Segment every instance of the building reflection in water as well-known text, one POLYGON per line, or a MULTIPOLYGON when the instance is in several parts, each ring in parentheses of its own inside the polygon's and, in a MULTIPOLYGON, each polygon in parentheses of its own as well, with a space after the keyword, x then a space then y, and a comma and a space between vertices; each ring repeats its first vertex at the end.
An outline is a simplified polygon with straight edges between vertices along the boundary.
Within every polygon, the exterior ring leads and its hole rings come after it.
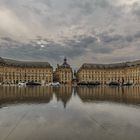
POLYGON ((64 106, 65 109, 67 104, 68 103, 72 96, 72 86, 66 85, 64 86, 60 86, 59 88, 55 87, 57 88, 54 88, 54 92, 56 96, 57 100, 58 101, 62 101, 62 102, 64 106))
POLYGON ((136 87, 87 87, 89 88, 85 87, 78 87, 77 89, 77 93, 80 99, 84 102, 101 101, 107 101, 116 102, 135 104, 139 104, 140 102, 140 87, 138 86, 134 86, 136 87))
POLYGON ((108 86, 102 87, 99 86, 95 87, 81 87, 71 88, 73 87, 66 85, 68 86, 52 87, 21 87, 11 86, 13 87, 0 86, 0 105, 4 104, 23 103, 48 103, 52 100, 54 100, 53 95, 54 94, 57 100, 62 102, 64 106, 65 109, 67 105, 67 104, 71 99, 72 96, 78 95, 78 96, 81 100, 83 103, 87 102, 103 101, 116 102, 121 103, 136 104, 140 104, 140 88, 139 86, 125 87, 106 87, 108 86))
POLYGON ((35 102, 42 103, 40 102, 49 103, 51 99, 52 101, 53 95, 53 88, 51 87, 27 87, 29 88, 25 87, 7 86, 1 86, 0 89, 0 103, 11 103, 16 102, 18 103, 23 102, 27 103, 29 102, 33 103, 31 102, 35 102))

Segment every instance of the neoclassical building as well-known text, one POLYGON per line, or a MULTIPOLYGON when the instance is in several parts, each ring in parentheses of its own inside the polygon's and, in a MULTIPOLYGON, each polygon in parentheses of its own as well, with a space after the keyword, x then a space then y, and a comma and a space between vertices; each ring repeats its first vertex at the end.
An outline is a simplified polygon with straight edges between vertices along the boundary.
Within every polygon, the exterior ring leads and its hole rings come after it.
POLYGON ((140 84, 140 61, 135 61, 133 62, 118 63, 114 64, 88 64, 86 63, 81 66, 77 73, 77 76, 78 82, 101 82, 99 83, 104 84, 112 82, 121 82, 128 83, 140 84))
MULTIPOLYGON (((17 83, 22 82, 26 82, 31 81, 38 82, 43 84, 50 83, 54 81, 56 82, 60 82, 62 84, 72 84, 73 78, 73 72, 71 66, 67 63, 67 59, 65 57, 63 64, 61 65, 57 65, 57 67, 54 73, 53 72, 53 67, 47 62, 40 62, 24 61, 20 61, 9 59, 1 58, 0 56, 0 83, 16 84, 17 83)), ((111 82, 128 83, 140 84, 140 61, 132 61, 134 62, 130 62, 111 64, 88 64, 86 63, 82 65, 79 69, 76 74, 76 81, 79 83, 89 83, 98 82, 102 84, 107 84, 111 82)))
POLYGON ((6 83, 15 84, 19 82, 25 82, 32 81, 42 83, 49 83, 53 81, 53 67, 47 62, 40 62, 24 61, 20 61, 9 59, 0 58, 0 83, 6 83))
POLYGON ((62 65, 57 65, 57 67, 54 73, 54 75, 55 81, 60 82, 62 84, 72 84, 73 74, 71 66, 67 63, 67 59, 65 58, 64 57, 64 61, 62 65))

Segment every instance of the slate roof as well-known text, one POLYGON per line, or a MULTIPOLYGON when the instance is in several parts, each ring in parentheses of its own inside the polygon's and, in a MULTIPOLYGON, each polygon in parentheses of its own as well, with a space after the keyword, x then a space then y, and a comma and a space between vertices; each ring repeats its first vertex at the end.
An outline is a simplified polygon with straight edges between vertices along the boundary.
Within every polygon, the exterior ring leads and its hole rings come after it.
POLYGON ((0 64, 2 64, 7 66, 20 67, 24 67, 22 68, 26 67, 30 67, 31 69, 31 67, 36 68, 52 68, 52 66, 47 62, 42 62, 28 61, 19 61, 10 59, 2 58, 0 56, 0 64))
POLYGON ((130 62, 119 63, 109 64, 99 64, 85 63, 80 67, 83 69, 109 69, 118 68, 122 68, 134 66, 140 66, 140 60, 136 61, 130 62))

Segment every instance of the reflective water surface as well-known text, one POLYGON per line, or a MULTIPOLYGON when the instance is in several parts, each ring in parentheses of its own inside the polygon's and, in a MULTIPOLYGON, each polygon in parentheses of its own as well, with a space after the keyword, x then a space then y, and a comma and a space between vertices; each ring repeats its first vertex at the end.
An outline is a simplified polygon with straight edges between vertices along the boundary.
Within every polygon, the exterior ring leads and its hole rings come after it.
POLYGON ((73 88, 69 86, 53 87, 6 87, 0 86, 0 140, 94 140, 106 140, 104 139, 113 140, 122 140, 126 139, 129 140, 140 140, 140 87, 137 86, 133 87, 92 87, 77 87, 73 88))

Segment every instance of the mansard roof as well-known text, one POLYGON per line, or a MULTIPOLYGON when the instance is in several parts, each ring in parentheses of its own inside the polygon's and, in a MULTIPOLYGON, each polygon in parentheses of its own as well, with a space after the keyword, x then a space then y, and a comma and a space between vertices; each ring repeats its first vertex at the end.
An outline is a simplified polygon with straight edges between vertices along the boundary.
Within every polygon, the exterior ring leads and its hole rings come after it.
POLYGON ((140 60, 136 61, 130 62, 119 63, 109 64, 99 64, 85 63, 80 67, 83 69, 109 69, 118 68, 122 68, 134 66, 138 66, 139 65, 140 67, 140 60))
POLYGON ((35 61, 37 62, 33 61, 21 61, 9 59, 3 58, 0 57, 0 65, 1 63, 7 66, 20 67, 26 67, 41 68, 52 68, 52 66, 47 62, 39 62, 35 61))

